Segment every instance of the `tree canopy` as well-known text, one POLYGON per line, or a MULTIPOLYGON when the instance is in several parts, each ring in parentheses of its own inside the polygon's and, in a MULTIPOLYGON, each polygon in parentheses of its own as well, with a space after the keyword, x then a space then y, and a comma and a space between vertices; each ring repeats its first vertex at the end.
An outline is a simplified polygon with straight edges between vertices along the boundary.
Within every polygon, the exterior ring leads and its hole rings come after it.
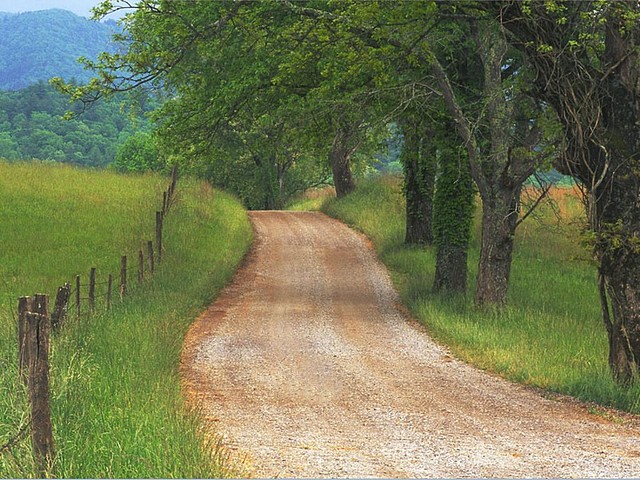
MULTIPOLYGON (((521 189, 531 174, 552 165, 575 178, 584 188, 595 257, 599 265, 603 318, 611 343, 610 365, 622 384, 638 377, 640 366, 640 215, 637 158, 640 120, 638 44, 640 7, 637 2, 596 0, 579 2, 549 0, 477 2, 394 1, 271 0, 195 1, 147 0, 135 4, 106 0, 97 9, 97 16, 125 6, 133 9, 124 19, 123 50, 86 64, 98 74, 86 87, 67 89, 73 98, 90 102, 109 93, 150 87, 161 88, 168 99, 156 117, 166 150, 180 161, 206 172, 215 182, 239 183, 256 206, 277 208, 292 191, 325 181, 329 169, 339 197, 353 190, 352 162, 364 148, 374 149, 390 121, 397 121, 405 136, 403 160, 406 178, 418 179, 407 191, 408 203, 419 197, 412 193, 431 192, 419 200, 426 212, 433 189, 419 182, 433 180, 435 169, 424 169, 424 152, 436 158, 441 176, 434 199, 450 198, 442 178, 472 178, 482 201, 482 245, 475 298, 477 305, 501 308, 506 304, 515 229, 527 214, 521 211, 521 189), (446 162, 463 149, 465 161, 446 162), (432 149, 419 147, 431 140, 432 149)), ((457 210, 439 207, 441 212, 464 211, 450 244, 464 246, 471 208, 457 210)))

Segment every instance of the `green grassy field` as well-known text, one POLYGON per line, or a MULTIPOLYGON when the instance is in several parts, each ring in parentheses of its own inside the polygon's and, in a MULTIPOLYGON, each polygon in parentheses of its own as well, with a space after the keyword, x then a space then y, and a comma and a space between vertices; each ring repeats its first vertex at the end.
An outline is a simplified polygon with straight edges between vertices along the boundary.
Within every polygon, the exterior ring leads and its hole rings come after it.
MULTIPOLYGON (((164 259, 151 280, 132 288, 125 302, 117 301, 109 313, 103 311, 89 318, 74 319, 52 339, 51 400, 57 461, 51 474, 60 477, 90 478, 207 477, 235 474, 221 453, 211 456, 214 446, 206 447, 195 414, 187 412, 180 391, 178 370, 182 341, 190 323, 228 281, 249 246, 252 236, 246 213, 234 199, 199 182, 181 178, 177 191, 177 201, 165 222, 164 259)), ((14 436, 28 420, 23 390, 17 376, 16 297, 37 292, 52 294, 61 283, 96 266, 100 280, 119 271, 120 255, 133 255, 149 239, 153 239, 155 215, 169 179, 156 176, 127 176, 33 163, 0 164, 0 344, 0 448, 14 436)), ((0 478, 35 476, 28 436, 9 449, 0 453, 0 478)))
POLYGON ((399 181, 395 179, 379 179, 362 183, 356 192, 341 200, 305 200, 302 205, 308 208, 317 207, 362 231, 373 241, 380 257, 389 268, 395 284, 408 308, 426 327, 430 334, 440 342, 449 346, 459 358, 518 382, 573 396, 585 401, 640 413, 640 386, 627 389, 617 387, 611 379, 607 364, 607 339, 600 315, 595 268, 588 260, 589 254, 580 244, 581 206, 578 198, 568 188, 554 191, 557 207, 542 206, 534 218, 529 218, 518 230, 509 296, 509 307, 499 314, 479 311, 473 307, 473 294, 477 269, 480 234, 479 208, 477 213, 469 259, 469 293, 466 297, 446 297, 435 295, 431 291, 435 270, 435 254, 432 248, 407 247, 403 245, 404 225, 404 205, 399 181))

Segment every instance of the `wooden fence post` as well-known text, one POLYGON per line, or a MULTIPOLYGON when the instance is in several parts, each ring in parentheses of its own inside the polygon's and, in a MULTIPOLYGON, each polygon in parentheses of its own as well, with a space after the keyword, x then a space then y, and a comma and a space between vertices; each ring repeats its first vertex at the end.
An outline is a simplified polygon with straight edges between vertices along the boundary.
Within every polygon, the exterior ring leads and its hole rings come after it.
POLYGON ((168 209, 168 195, 167 191, 164 191, 163 193, 162 212, 163 218, 166 213, 167 213, 168 209))
POLYGON ((120 294, 122 300, 125 297, 127 288, 127 257, 126 255, 121 257, 121 273, 120 294))
POLYGON ((18 359, 19 375, 25 385, 27 384, 29 357, 28 343, 29 325, 27 322, 27 313, 32 310, 32 297, 20 297, 18 300, 18 359))
POLYGON ((48 317, 48 296, 44 294, 34 294, 33 299, 32 312, 40 314, 48 317))
POLYGON ((50 410, 49 387, 49 345, 50 321, 47 314, 48 300, 45 295, 35 295, 33 308, 38 312, 27 312, 26 317, 29 333, 27 340, 29 345, 29 363, 28 386, 29 398, 31 406, 31 433, 33 452, 39 476, 44 478, 53 465, 54 453, 54 446, 50 410))
POLYGON ((148 260, 148 264, 149 272, 153 274, 154 272, 154 256, 153 243, 150 239, 147 243, 148 252, 147 254, 148 260))
POLYGON ((138 284, 140 284, 143 282, 144 274, 144 256, 143 251, 141 248, 138 253, 138 284))
POLYGON ((178 169, 178 165, 174 164, 172 171, 170 189, 171 195, 172 197, 175 192, 176 184, 177 183, 178 169))
POLYGON ((69 283, 65 283, 63 286, 59 287, 56 297, 55 303, 54 310, 51 316, 51 325, 53 330, 59 329, 61 326, 66 316, 69 301, 71 292, 71 287, 69 283))
POLYGON ((158 211, 156 213, 156 237, 157 259, 157 263, 160 264, 162 257, 162 235, 163 221, 162 212, 158 211))
POLYGON ((95 309, 95 298, 96 276, 96 268, 92 267, 90 271, 89 288, 88 298, 89 300, 89 308, 91 313, 94 313, 95 309))
POLYGON ((108 282, 106 302, 106 310, 110 310, 111 306, 112 290, 112 281, 113 279, 111 274, 109 274, 108 277, 108 282))
POLYGON ((75 294, 76 306, 76 311, 78 318, 80 317, 81 313, 81 300, 80 289, 81 285, 80 281, 80 277, 78 274, 76 277, 76 290, 75 294))

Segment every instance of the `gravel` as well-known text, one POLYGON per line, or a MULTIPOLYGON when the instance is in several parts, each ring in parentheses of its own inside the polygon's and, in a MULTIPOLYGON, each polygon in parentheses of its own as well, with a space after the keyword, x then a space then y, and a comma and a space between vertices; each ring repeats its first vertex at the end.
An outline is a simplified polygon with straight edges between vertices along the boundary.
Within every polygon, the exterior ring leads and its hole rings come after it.
POLYGON ((364 237, 323 214, 305 212, 252 212, 251 216, 256 234, 255 247, 236 278, 216 302, 194 323, 185 342, 182 370, 185 392, 193 405, 202 410, 205 429, 213 436, 221 435, 226 448, 242 465, 247 477, 633 477, 640 476, 640 431, 637 420, 613 422, 589 413, 584 406, 569 400, 550 400, 529 389, 489 375, 453 358, 446 349, 434 343, 416 323, 404 315, 388 276, 364 237))

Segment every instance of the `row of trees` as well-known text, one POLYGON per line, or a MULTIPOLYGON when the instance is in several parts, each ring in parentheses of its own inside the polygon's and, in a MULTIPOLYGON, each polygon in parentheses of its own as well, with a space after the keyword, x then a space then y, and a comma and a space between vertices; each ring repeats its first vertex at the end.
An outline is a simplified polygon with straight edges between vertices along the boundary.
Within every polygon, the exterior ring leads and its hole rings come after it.
POLYGON ((339 197, 355 189, 351 166, 356 155, 368 153, 391 120, 398 124, 405 138, 402 156, 407 204, 407 241, 435 244, 438 253, 435 289, 459 291, 466 289, 466 252, 475 193, 481 197, 482 243, 475 304, 500 308, 506 304, 515 229, 527 214, 521 211, 520 195, 524 183, 534 172, 551 164, 583 185, 595 257, 598 262, 603 320, 610 338, 610 364, 614 377, 623 385, 637 379, 640 359, 640 188, 637 158, 640 122, 638 43, 640 6, 634 1, 604 1, 567 2, 550 0, 476 2, 288 0, 243 0, 195 1, 145 0, 133 5, 125 1, 106 0, 96 10, 98 17, 119 8, 132 8, 125 20, 124 51, 88 64, 99 75, 88 86, 70 91, 74 98, 90 102, 108 93, 154 86, 170 94, 156 119, 165 150, 222 183, 233 168, 262 183, 260 206, 278 207, 285 193, 323 181, 330 172, 339 197))

